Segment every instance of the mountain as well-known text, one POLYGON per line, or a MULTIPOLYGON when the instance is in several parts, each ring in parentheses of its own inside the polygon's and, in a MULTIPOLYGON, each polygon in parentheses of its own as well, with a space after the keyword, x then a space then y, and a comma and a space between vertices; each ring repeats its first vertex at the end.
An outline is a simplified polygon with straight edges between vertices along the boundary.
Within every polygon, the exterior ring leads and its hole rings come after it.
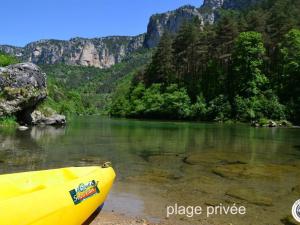
POLYGON ((69 40, 42 40, 30 43, 24 47, 18 47, 6 45, 0 45, 0 50, 16 56, 22 61, 30 62, 38 64, 50 64, 63 63, 69 65, 91 66, 99 68, 108 68, 122 61, 127 56, 138 49, 145 48, 151 48, 156 47, 163 33, 166 32, 173 34, 177 33, 180 27, 184 21, 190 21, 196 18, 200 19, 203 25, 207 23, 211 24, 215 22, 216 18, 216 13, 219 8, 232 9, 240 9, 255 3, 260 0, 204 0, 203 5, 199 8, 188 5, 184 6, 172 11, 151 16, 147 28, 147 33, 131 37, 127 36, 114 36, 90 39, 84 38, 73 38, 69 40))
POLYGON ((123 36, 113 36, 109 37, 88 39, 84 38, 73 38, 68 41, 58 40, 42 40, 30 43, 23 48, 5 45, 0 46, 0 50, 10 54, 14 54, 22 60, 38 64, 49 64, 64 63, 70 65, 92 66, 100 68, 107 68, 122 61, 122 59, 132 52, 142 47, 144 39, 144 34, 133 37, 123 36))

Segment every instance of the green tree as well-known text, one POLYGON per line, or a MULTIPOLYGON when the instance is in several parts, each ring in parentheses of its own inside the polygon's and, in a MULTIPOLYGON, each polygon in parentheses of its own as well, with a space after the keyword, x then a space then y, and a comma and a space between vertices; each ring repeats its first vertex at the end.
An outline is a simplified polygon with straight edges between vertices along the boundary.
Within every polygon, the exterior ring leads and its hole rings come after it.
POLYGON ((261 34, 256 32, 242 32, 238 37, 235 42, 233 53, 232 61, 233 71, 233 84, 232 89, 234 89, 234 95, 239 95, 246 98, 254 96, 260 93, 268 82, 268 80, 262 71, 262 68, 264 61, 265 50, 261 34))
POLYGON ((200 62, 199 58, 201 58, 200 53, 201 49, 199 44, 201 31, 200 20, 196 20, 192 22, 187 22, 183 24, 176 37, 173 44, 174 52, 174 61, 178 80, 179 84, 187 88, 187 91, 192 101, 195 101, 198 93, 200 84, 199 81, 199 74, 200 62))
POLYGON ((163 83, 164 85, 168 85, 173 82, 175 81, 175 76, 174 72, 173 59, 172 39, 170 35, 166 31, 163 35, 154 54, 152 58, 152 61, 146 70, 145 77, 145 82, 147 86, 149 86, 154 83, 163 83))
POLYGON ((178 85, 174 84, 168 86, 163 94, 163 104, 161 107, 163 114, 164 115, 171 119, 184 119, 189 117, 191 112, 190 106, 191 102, 189 97, 185 88, 178 88, 178 85))
POLYGON ((285 35, 283 41, 280 45, 280 53, 281 59, 280 70, 280 96, 283 102, 288 104, 291 112, 290 113, 293 121, 300 122, 300 30, 296 29, 293 29, 285 35))

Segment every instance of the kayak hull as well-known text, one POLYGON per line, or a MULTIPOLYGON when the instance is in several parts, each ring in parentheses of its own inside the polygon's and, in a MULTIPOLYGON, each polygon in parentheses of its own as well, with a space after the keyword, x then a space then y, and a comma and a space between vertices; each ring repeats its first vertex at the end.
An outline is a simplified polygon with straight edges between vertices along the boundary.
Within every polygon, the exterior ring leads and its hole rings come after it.
POLYGON ((20 173, 4 175, 0 175, 0 217, 1 225, 25 225, 29 224, 36 225, 81 225, 97 208, 103 204, 112 186, 115 176, 114 170, 110 167, 106 168, 96 167, 72 167, 70 168, 64 168, 60 169, 20 173))

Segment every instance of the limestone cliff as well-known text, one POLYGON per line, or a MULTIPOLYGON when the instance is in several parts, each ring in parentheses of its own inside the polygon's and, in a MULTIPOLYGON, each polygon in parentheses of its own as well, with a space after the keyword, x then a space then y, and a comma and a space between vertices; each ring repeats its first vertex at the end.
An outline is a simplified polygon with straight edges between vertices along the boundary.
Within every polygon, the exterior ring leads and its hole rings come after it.
POLYGON ((37 64, 46 64, 65 63, 69 65, 94 66, 100 68, 107 68, 122 61, 122 59, 132 52, 142 47, 144 40, 144 34, 133 37, 121 36, 116 36, 90 39, 82 38, 73 38, 68 41, 58 40, 42 40, 30 43, 23 48, 5 45, 0 46, 0 50, 19 57, 21 61, 31 62, 37 64))
POLYGON ((158 43, 163 33, 167 31, 171 34, 173 34, 177 33, 180 27, 184 21, 190 21, 196 17, 200 19, 202 22, 203 18, 198 8, 197 8, 193 6, 187 5, 170 12, 160 14, 156 14, 152 16, 151 17, 148 24, 144 45, 149 48, 155 47, 158 43))

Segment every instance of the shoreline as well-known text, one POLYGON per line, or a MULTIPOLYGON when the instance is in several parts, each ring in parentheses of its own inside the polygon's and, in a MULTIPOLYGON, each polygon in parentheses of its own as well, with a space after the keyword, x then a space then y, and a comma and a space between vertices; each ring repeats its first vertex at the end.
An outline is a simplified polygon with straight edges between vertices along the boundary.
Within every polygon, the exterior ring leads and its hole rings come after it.
POLYGON ((95 213, 89 218, 87 222, 82 225, 162 225, 165 223, 152 223, 148 221, 145 219, 138 217, 132 217, 121 213, 111 212, 102 211, 99 213, 95 213))

